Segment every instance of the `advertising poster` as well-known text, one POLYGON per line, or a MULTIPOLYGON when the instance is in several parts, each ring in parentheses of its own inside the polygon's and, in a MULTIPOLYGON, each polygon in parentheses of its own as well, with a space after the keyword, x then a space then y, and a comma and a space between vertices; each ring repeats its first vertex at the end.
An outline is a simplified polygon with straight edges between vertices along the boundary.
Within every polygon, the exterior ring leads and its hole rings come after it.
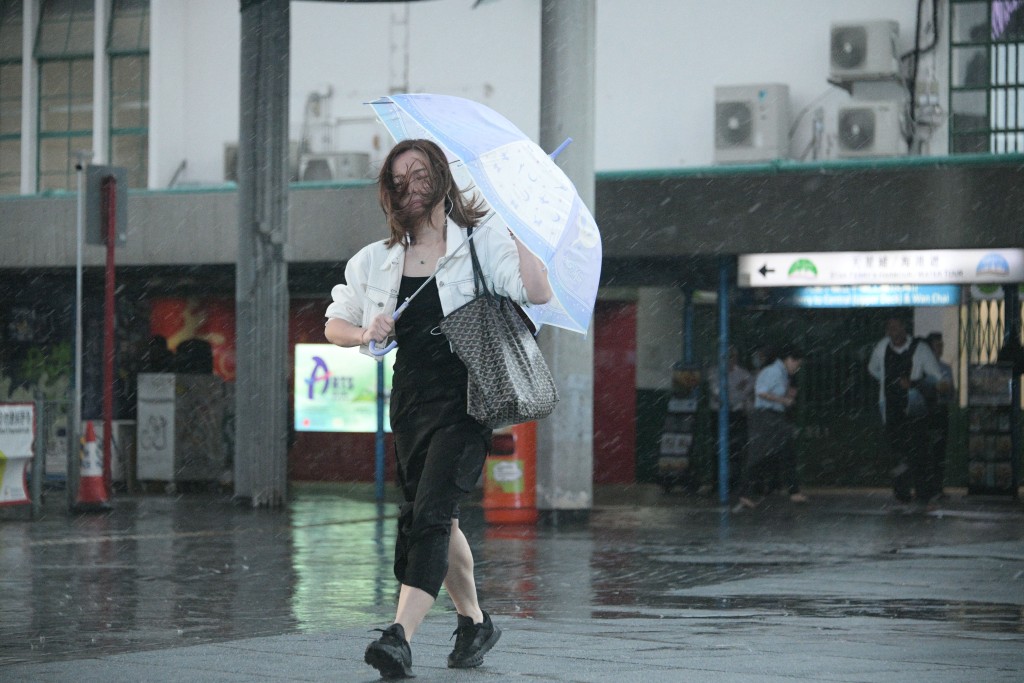
POLYGON ((209 343, 213 358, 213 373, 227 381, 233 381, 235 377, 235 318, 234 301, 228 298, 216 297, 198 298, 159 298, 153 300, 151 305, 150 334, 164 336, 170 350, 176 352, 183 341, 197 339, 209 343))
MULTIPOLYGON (((294 391, 294 427, 296 431, 323 432, 360 432, 373 433, 377 431, 377 361, 359 352, 358 348, 344 348, 329 344, 295 344, 294 391)), ((385 356, 385 389, 384 426, 386 432, 391 430, 388 414, 395 352, 385 356)))
POLYGON ((0 404, 0 505, 6 505, 31 502, 25 486, 26 468, 32 456, 32 448, 34 436, 34 406, 30 404, 0 404))

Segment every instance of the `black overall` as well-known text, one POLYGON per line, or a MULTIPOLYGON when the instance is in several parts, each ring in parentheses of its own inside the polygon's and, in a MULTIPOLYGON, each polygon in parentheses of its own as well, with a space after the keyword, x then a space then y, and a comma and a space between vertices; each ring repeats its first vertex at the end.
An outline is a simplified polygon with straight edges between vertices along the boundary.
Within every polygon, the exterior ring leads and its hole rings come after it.
MULTIPOLYGON (((465 366, 452 351, 447 340, 437 328, 443 315, 437 287, 426 287, 397 321, 395 331, 398 344, 390 409, 390 418, 395 442, 398 478, 404 501, 399 515, 394 567, 395 576, 403 584, 421 589, 436 598, 447 572, 451 520, 458 517, 458 503, 463 495, 472 491, 481 473, 492 432, 467 414, 467 375, 465 366)), ((427 279, 403 276, 399 292, 401 302, 427 279)))

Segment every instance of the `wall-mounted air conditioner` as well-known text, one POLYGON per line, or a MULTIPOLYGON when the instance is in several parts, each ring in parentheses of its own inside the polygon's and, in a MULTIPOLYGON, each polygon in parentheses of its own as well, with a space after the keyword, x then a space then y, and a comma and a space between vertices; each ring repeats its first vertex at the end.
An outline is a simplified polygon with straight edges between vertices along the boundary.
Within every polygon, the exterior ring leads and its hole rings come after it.
POLYGON ((899 33, 899 23, 892 20, 873 20, 853 23, 837 23, 831 25, 830 81, 842 83, 861 80, 878 80, 900 78, 900 66, 897 45, 899 33))
POLYGON ((861 101, 854 101, 837 109, 837 138, 838 156, 844 158, 877 157, 899 156, 907 153, 906 130, 906 108, 904 102, 896 100, 875 102, 861 101))
POLYGON ((787 158, 789 150, 789 90, 786 84, 756 84, 754 85, 720 86, 715 87, 715 140, 714 159, 716 163, 754 163, 787 158))
POLYGON ((361 179, 370 177, 370 165, 369 154, 354 152, 323 152, 319 153, 305 153, 300 156, 299 165, 299 178, 303 181, 332 181, 361 179))

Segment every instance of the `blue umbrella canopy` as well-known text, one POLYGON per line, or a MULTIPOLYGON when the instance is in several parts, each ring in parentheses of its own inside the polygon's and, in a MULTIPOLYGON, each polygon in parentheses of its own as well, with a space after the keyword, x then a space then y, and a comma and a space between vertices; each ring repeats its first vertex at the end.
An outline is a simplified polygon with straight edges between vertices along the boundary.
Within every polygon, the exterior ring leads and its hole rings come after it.
POLYGON ((546 305, 529 307, 526 312, 537 325, 547 324, 586 334, 596 298, 602 259, 601 237, 595 221, 567 176, 543 150, 503 116, 479 103, 459 97, 428 94, 400 94, 381 98, 369 104, 396 141, 419 138, 428 139, 439 145, 448 156, 454 176, 462 188, 473 186, 520 241, 546 265, 554 298, 546 305))

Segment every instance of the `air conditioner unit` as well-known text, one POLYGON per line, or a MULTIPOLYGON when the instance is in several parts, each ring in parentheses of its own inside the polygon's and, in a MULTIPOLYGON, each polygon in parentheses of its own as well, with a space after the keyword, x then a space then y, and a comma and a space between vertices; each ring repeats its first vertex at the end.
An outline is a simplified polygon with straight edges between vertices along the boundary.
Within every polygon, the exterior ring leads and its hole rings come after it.
POLYGON ((354 152, 325 152, 302 154, 299 162, 299 178, 303 181, 329 181, 361 179, 370 177, 370 167, 369 154, 354 152))
POLYGON ((861 80, 878 80, 900 78, 900 65, 897 47, 899 32, 899 23, 892 20, 873 20, 854 23, 832 24, 831 29, 830 81, 842 83, 861 80))
POLYGON ((714 159, 716 163, 751 163, 775 160, 788 157, 789 145, 789 90, 786 84, 757 84, 753 85, 721 86, 715 87, 715 142, 714 159))
POLYGON ((839 108, 837 112, 837 124, 838 156, 843 158, 882 157, 900 156, 907 153, 905 104, 900 101, 855 102, 839 108))

